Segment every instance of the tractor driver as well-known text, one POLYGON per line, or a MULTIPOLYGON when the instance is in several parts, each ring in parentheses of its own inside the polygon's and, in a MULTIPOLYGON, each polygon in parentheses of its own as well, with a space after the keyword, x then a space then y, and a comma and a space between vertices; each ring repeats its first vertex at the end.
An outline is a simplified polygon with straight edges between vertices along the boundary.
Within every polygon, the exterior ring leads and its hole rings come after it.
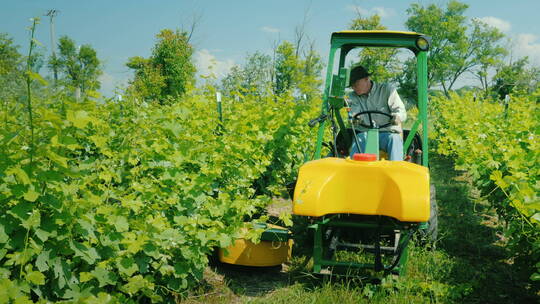
MULTIPOLYGON (((393 116, 390 121, 393 125, 379 130, 379 138, 380 148, 388 153, 390 160, 403 160, 403 147, 402 128, 401 123, 405 121, 407 116, 404 104, 401 99, 396 90, 392 85, 385 83, 375 83, 370 79, 370 75, 364 67, 360 66, 356 66, 351 70, 349 86, 354 90, 348 94, 349 105, 353 116, 357 113, 364 111, 372 111, 374 110, 384 112, 393 116)), ((367 128, 358 125, 356 120, 355 127, 361 148, 361 153, 365 151, 367 128)), ((379 114, 372 114, 372 118, 377 125, 383 125, 389 123, 389 117, 379 114)), ((359 151, 354 137, 350 157, 359 151)), ((358 119, 363 119, 365 124, 369 124, 369 120, 368 115, 361 115, 358 119)))

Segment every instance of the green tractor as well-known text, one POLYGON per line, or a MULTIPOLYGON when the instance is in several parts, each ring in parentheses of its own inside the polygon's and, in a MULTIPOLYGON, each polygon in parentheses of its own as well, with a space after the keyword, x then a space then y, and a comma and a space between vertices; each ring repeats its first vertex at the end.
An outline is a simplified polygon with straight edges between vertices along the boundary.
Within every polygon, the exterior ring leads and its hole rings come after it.
MULTIPOLYGON (((434 197, 434 188, 430 188, 428 164, 427 117, 427 54, 430 38, 418 33, 382 31, 344 31, 332 33, 328 68, 321 115, 310 122, 311 127, 319 124, 317 140, 313 159, 302 165, 293 188, 293 214, 307 219, 312 236, 313 272, 317 274, 333 274, 358 275, 367 270, 385 274, 391 273, 402 274, 407 258, 407 244, 417 230, 427 239, 436 239, 436 207, 434 197), (350 71, 345 67, 346 57, 351 50, 362 47, 381 47, 404 48, 413 52, 417 59, 418 106, 419 114, 411 129, 404 131, 403 161, 388 161, 380 159, 378 138, 380 126, 370 123, 367 130, 366 151, 358 157, 349 158, 349 151, 356 134, 349 116, 349 127, 341 114, 346 107, 345 90, 350 71), (331 149, 322 159, 323 139, 327 125, 331 127, 332 143, 325 145, 331 149), (334 76, 334 59, 339 50, 338 74, 334 76), (422 136, 417 131, 421 126, 422 136)), ((293 235, 288 229, 274 225, 256 224, 253 229, 265 229, 258 244, 242 239, 236 240, 234 244, 219 251, 220 262, 229 264, 256 267, 278 266, 290 258, 293 240, 299 240, 303 235, 293 235)), ((367 111, 359 114, 369 116, 380 114, 375 111, 367 111)), ((292 228, 297 232, 300 225, 292 228)))
MULTIPOLYGON (((307 217, 313 240, 313 272, 319 274, 353 274, 368 270, 377 273, 403 274, 407 257, 407 246, 414 233, 418 232, 425 239, 435 240, 437 229, 437 210, 434 198, 434 188, 430 186, 428 163, 427 74, 427 55, 430 45, 430 38, 422 34, 411 32, 379 31, 341 31, 332 34, 321 115, 310 122, 311 127, 318 124, 318 135, 313 159, 305 163, 300 169, 294 189, 293 214, 307 217), (403 131, 403 161, 388 161, 380 158, 378 137, 380 127, 371 123, 368 127, 364 154, 349 158, 349 150, 357 135, 351 119, 344 118, 348 106, 345 93, 350 71, 345 67, 347 55, 354 49, 363 47, 402 48, 410 50, 417 59, 417 103, 419 114, 411 128, 403 131), (322 140, 329 125, 333 141, 328 144, 322 140), (339 53, 339 66, 335 70, 334 62, 339 53), (321 158, 325 145, 330 151, 321 158)), ((381 114, 374 110, 358 113, 367 116, 371 122, 372 115, 381 114)))

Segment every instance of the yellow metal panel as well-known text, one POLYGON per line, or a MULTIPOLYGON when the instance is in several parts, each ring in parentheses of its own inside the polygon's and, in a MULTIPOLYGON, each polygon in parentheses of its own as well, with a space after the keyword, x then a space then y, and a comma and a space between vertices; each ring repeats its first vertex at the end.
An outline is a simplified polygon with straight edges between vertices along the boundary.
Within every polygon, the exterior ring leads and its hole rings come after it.
POLYGON ((427 168, 404 161, 355 161, 350 159, 332 158, 326 158, 308 162, 300 168, 299 175, 295 190, 293 204, 293 213, 298 215, 311 216, 319 216, 343 213, 369 215, 381 215, 393 217, 401 221, 412 222, 423 222, 428 220, 430 214, 429 173, 427 168))
POLYGON ((231 264, 247 266, 258 266, 262 267, 275 266, 279 265, 285 262, 290 258, 292 249, 293 241, 289 240, 286 242, 278 242, 262 241, 257 244, 252 243, 251 241, 243 239, 237 239, 234 244, 225 249, 219 249, 219 258, 221 262, 231 264))

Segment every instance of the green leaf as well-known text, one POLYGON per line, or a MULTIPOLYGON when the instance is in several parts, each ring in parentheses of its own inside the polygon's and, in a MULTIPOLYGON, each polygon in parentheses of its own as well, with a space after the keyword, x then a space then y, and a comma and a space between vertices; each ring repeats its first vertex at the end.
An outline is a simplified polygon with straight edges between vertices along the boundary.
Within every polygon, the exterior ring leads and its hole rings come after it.
POLYGON ((7 174, 12 174, 16 176, 19 181, 26 185, 30 184, 30 179, 26 172, 22 169, 19 167, 14 167, 7 170, 6 171, 7 174))
POLYGON ((9 239, 9 236, 5 233, 5 229, 4 224, 0 223, 0 244, 6 243, 9 239))
POLYGON ((0 249, 0 260, 4 258, 7 252, 7 249, 0 249))
POLYGON ((21 202, 15 206, 9 211, 8 212, 17 218, 21 220, 25 220, 28 219, 34 206, 32 203, 26 202, 21 202))
POLYGON ((41 85, 45 86, 49 83, 39 74, 34 72, 28 71, 26 73, 31 80, 37 80, 41 85))
POLYGON ((188 281, 184 278, 171 278, 167 283, 167 285, 169 288, 178 292, 187 288, 188 286, 188 281))
POLYGON ((231 245, 232 238, 228 235, 223 233, 221 233, 218 238, 220 248, 225 248, 231 245))
POLYGON ((79 281, 82 283, 89 281, 93 278, 93 275, 89 272, 80 272, 79 275, 79 281))
POLYGON ((62 202, 54 196, 50 194, 45 194, 41 199, 40 201, 49 205, 53 208, 58 210, 59 209, 62 207, 62 202))
POLYGON ((70 248, 74 251, 75 255, 76 256, 80 257, 90 265, 94 264, 97 259, 99 259, 99 255, 96 250, 95 248, 89 248, 85 245, 81 243, 71 241, 70 244, 70 248))
POLYGON ((104 292, 99 292, 96 298, 93 294, 90 298, 88 298, 83 301, 87 304, 101 304, 114 303, 118 303, 118 302, 117 298, 113 298, 111 295, 104 292))
POLYGON ((140 290, 144 288, 148 288, 152 290, 154 289, 154 284, 149 282, 144 278, 140 275, 135 276, 128 279, 128 283, 126 284, 122 287, 123 291, 131 295, 135 294, 140 290))
POLYGON ((41 223, 41 215, 39 210, 38 209, 34 209, 30 214, 30 216, 26 219, 24 220, 20 220, 22 221, 22 226, 26 228, 27 229, 36 228, 34 227, 39 227, 41 223))
POLYGON ((36 260, 35 265, 38 269, 39 271, 44 272, 49 269, 48 261, 49 259, 50 251, 42 251, 38 256, 36 260))
POLYGON ((66 114, 67 120, 71 122, 74 126, 80 129, 81 129, 85 128, 87 124, 91 121, 91 119, 86 111, 82 110, 76 111, 71 110, 67 110, 66 114))
POLYGON ((292 219, 292 214, 289 212, 284 212, 286 211, 279 213, 279 219, 282 220, 285 225, 285 226, 292 227, 293 224, 292 219))
POLYGON ((96 267, 91 273, 93 277, 97 279, 99 283, 99 287, 102 287, 108 285, 115 285, 116 283, 116 279, 113 274, 104 268, 98 267, 96 267))
POLYGON ((24 199, 30 202, 35 202, 40 195, 40 194, 33 189, 33 187, 30 187, 26 193, 23 195, 24 199))
POLYGON ((77 222, 79 224, 83 231, 83 234, 89 236, 94 239, 96 238, 94 225, 88 221, 84 219, 78 219, 77 222))
POLYGON ((49 237, 50 237, 52 233, 46 231, 41 229, 36 229, 35 234, 39 239, 43 242, 47 241, 49 237))
POLYGON ((150 257, 143 254, 139 255, 136 255, 135 260, 139 270, 139 272, 143 274, 148 272, 149 268, 149 265, 151 261, 151 259, 150 257))
POLYGON ((92 90, 89 90, 85 91, 85 94, 89 97, 96 98, 96 99, 101 97, 101 94, 99 92, 92 90))
POLYGON ((106 147, 106 146, 108 139, 108 138, 102 136, 96 135, 91 135, 93 136, 89 136, 89 140, 90 138, 94 144, 99 148, 101 148, 106 147))
MULTIPOLYGON (((11 273, 10 272, 9 270, 4 268, 0 268, 0 279, 7 279, 9 278, 11 273)), ((0 293, 0 298, 2 298, 1 295, 1 290, 0 293)), ((2 284, 0 281, 0 286, 2 286, 2 284)))
POLYGON ((136 264, 134 259, 130 257, 125 257, 116 263, 118 268, 119 272, 128 276, 129 277, 133 275, 138 269, 137 264, 136 264))
POLYGON ((142 244, 143 250, 145 254, 156 259, 158 259, 160 255, 159 248, 156 247, 153 243, 149 242, 148 243, 142 244))
POLYGON ((54 152, 50 150, 47 150, 46 154, 48 158, 65 168, 69 167, 68 166, 68 159, 59 155, 54 152))
POLYGON ((503 178, 502 174, 503 173, 498 170, 494 170, 496 171, 493 171, 490 177, 491 180, 495 181, 496 184, 503 189, 506 189, 509 185, 503 178))
POLYGON ((129 230, 129 226, 128 222, 126 218, 122 216, 117 216, 114 222, 114 225, 117 231, 120 232, 124 232, 129 230))
POLYGON ((49 265, 53 264, 52 265, 52 268, 54 273, 54 277, 58 280, 58 287, 62 289, 66 286, 67 282, 68 276, 70 273, 70 268, 66 261, 60 258, 60 257, 56 257, 49 261, 49 265))
POLYGON ((45 277, 41 272, 37 271, 30 271, 30 272, 26 274, 26 279, 31 283, 37 285, 44 285, 45 283, 45 277))
POLYGON ((85 299, 84 303, 86 303, 86 299, 91 296, 92 296, 93 292, 93 287, 88 287, 83 289, 82 290, 80 286, 76 284, 71 284, 73 285, 70 285, 68 290, 64 293, 63 298, 68 299, 73 299, 75 303, 79 303, 83 302, 82 299, 85 299))

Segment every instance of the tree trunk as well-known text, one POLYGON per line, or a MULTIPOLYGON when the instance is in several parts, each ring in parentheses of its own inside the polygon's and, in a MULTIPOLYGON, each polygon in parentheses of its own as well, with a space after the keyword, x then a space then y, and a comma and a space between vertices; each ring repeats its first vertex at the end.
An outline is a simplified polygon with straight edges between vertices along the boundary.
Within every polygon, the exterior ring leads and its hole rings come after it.
POLYGON ((80 87, 76 87, 75 90, 75 97, 76 101, 79 101, 81 97, 81 89, 80 87))

